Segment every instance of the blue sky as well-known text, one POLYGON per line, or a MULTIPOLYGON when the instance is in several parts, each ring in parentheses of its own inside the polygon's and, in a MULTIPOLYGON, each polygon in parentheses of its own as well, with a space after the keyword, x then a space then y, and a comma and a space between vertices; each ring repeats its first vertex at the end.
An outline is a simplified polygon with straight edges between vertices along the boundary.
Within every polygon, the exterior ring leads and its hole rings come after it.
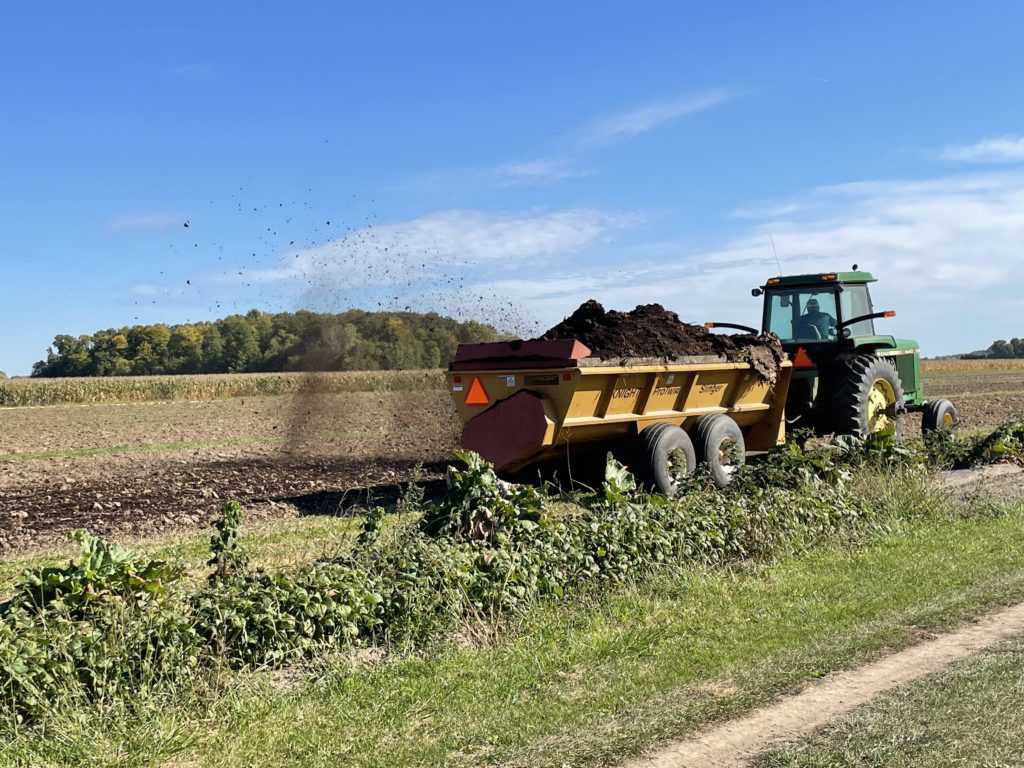
POLYGON ((0 371, 25 374, 55 336, 135 323, 197 321, 249 309, 436 308, 453 315, 482 317, 522 332, 548 326, 590 296, 618 309, 658 300, 688 320, 757 321, 749 289, 777 271, 767 235, 773 235, 785 272, 830 270, 856 263, 877 273, 876 303, 900 312, 886 327, 936 355, 987 346, 993 339, 1024 335, 1024 306, 1016 277, 1024 262, 1024 46, 1024 5, 1015 2, 657 3, 375 3, 10 4, 0 30, 1 294, 9 329, 0 338, 0 371))

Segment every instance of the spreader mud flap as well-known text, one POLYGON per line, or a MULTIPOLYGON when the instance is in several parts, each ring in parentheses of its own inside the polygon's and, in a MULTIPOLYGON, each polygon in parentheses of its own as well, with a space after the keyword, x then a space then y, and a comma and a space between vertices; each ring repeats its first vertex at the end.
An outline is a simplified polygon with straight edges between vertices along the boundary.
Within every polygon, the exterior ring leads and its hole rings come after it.
POLYGON ((497 470, 516 469, 528 463, 531 457, 553 442, 555 425, 550 403, 547 399, 528 391, 520 391, 476 416, 466 423, 461 438, 462 447, 475 452, 494 465, 497 470))

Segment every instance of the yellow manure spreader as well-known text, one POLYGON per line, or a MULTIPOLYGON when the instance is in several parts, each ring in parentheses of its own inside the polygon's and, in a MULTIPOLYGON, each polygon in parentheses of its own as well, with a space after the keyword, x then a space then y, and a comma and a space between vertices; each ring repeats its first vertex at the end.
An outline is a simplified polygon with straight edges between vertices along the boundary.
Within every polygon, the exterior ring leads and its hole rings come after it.
POLYGON ((464 425, 461 444, 494 464, 497 469, 509 472, 552 459, 588 455, 613 448, 631 457, 630 467, 648 486, 671 495, 681 477, 693 471, 698 462, 706 463, 718 483, 724 485, 749 452, 765 451, 785 441, 785 404, 793 366, 784 361, 774 382, 764 379, 747 362, 730 362, 715 356, 685 357, 669 361, 653 358, 631 358, 607 361, 595 358, 584 344, 571 338, 546 341, 519 341, 460 345, 447 373, 448 386, 464 425))

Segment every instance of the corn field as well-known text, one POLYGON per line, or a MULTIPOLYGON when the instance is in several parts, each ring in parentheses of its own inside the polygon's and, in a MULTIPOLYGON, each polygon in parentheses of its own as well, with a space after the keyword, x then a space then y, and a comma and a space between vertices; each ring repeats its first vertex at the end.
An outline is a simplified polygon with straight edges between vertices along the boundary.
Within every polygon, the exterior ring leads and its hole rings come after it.
POLYGON ((406 391, 441 390, 444 386, 443 373, 438 370, 352 372, 224 374, 185 376, 153 376, 0 380, 0 407, 37 406, 68 404, 94 404, 124 402, 221 399, 238 397, 284 395, 306 392, 338 393, 376 391, 406 391))
MULTIPOLYGON (((311 391, 327 393, 443 390, 444 386, 443 372, 439 370, 411 370, 407 371, 356 371, 309 373, 266 373, 34 379, 0 379, 0 407, 37 406, 68 404, 94 404, 128 402, 223 399, 236 397, 285 395, 311 391)), ((996 360, 923 360, 923 372, 990 371, 1007 371, 1024 370, 1024 359, 1000 359, 996 360)))
POLYGON ((987 371, 1015 371, 1024 370, 1024 359, 969 359, 963 360, 952 359, 948 360, 922 360, 922 371, 927 372, 987 371))

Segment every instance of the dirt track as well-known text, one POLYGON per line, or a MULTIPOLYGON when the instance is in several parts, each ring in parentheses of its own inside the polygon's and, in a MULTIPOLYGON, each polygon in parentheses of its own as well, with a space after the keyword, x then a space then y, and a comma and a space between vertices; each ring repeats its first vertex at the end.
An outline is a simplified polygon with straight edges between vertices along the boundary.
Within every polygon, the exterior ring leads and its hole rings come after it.
POLYGON ((746 764, 773 744, 805 736, 886 691, 942 669, 950 664, 1024 632, 1024 604, 1019 604, 982 619, 975 624, 888 656, 870 664, 831 676, 793 696, 784 698, 743 717, 709 729, 659 752, 628 763, 626 768, 737 768, 746 764))

